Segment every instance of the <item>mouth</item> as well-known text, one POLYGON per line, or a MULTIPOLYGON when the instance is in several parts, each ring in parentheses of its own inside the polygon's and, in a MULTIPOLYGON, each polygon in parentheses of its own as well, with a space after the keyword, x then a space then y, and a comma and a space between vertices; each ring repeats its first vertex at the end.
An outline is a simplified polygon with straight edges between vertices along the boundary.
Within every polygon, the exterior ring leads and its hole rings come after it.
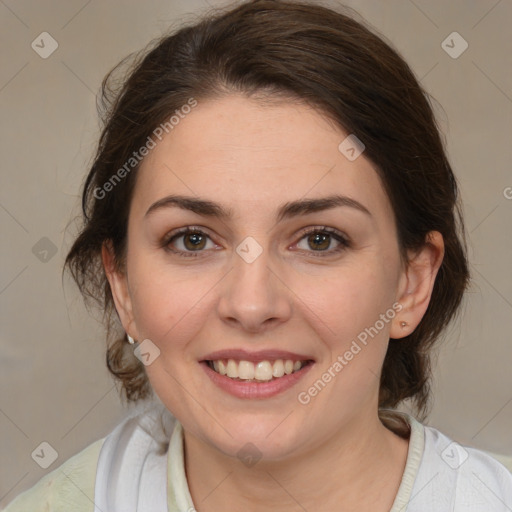
POLYGON ((287 375, 290 375, 298 372, 306 366, 313 363, 311 359, 305 360, 283 359, 254 361, 229 359, 204 360, 208 367, 220 375, 225 376, 233 380, 247 382, 267 382, 279 379, 287 375))
POLYGON ((284 392, 297 384, 314 365, 315 361, 311 356, 292 353, 279 350, 270 350, 255 352, 248 352, 244 350, 223 350, 208 355, 199 362, 212 383, 221 390, 238 398, 249 399, 261 399, 270 398, 284 392))

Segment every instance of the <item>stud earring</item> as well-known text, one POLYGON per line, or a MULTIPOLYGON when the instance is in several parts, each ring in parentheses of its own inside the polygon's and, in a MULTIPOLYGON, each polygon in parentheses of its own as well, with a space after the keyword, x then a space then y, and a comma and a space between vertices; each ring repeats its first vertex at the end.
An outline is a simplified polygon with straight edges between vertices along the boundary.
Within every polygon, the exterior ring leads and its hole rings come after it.
POLYGON ((400 322, 400 326, 403 328, 404 328, 408 325, 405 321, 401 321, 403 322, 400 322))
POLYGON ((135 341, 128 333, 127 335, 128 341, 130 344, 134 344, 135 342, 135 341))

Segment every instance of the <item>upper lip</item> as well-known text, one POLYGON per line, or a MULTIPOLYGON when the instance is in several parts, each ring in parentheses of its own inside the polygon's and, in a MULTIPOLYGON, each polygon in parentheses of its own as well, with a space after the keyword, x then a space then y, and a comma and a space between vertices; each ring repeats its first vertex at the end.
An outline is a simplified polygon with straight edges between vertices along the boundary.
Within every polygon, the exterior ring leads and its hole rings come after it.
POLYGON ((226 349, 213 352, 201 359, 204 361, 212 361, 228 359, 256 362, 267 360, 271 360, 273 361, 278 359, 287 360, 299 361, 314 360, 314 358, 308 355, 301 354, 280 350, 266 350, 251 352, 249 352, 243 349, 226 349))

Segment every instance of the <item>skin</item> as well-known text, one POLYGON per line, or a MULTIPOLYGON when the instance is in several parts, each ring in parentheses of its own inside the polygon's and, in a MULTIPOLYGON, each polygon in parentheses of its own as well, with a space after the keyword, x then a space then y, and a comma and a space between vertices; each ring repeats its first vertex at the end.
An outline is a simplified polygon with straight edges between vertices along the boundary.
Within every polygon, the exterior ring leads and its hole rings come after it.
MULTIPOLYGON (((389 511, 396 495, 405 466, 409 443, 383 426, 378 417, 379 377, 390 336, 399 339, 413 331, 426 311, 443 252, 442 235, 433 231, 424 247, 404 264, 400 257, 393 211, 376 170, 364 154, 350 162, 337 148, 347 134, 307 106, 290 101, 267 103, 233 94, 222 98, 200 102, 147 156, 140 167, 129 217, 126 268, 116 269, 107 243, 102 255, 119 316, 126 331, 137 340, 151 339, 161 353, 146 370, 155 393, 184 426, 185 464, 191 496, 198 512, 224 509, 262 511, 279 504, 279 511, 316 510, 320 502, 323 510, 355 510, 389 511), (316 363, 296 386, 272 398, 258 400, 235 398, 214 385, 197 362, 212 351, 233 348, 250 350, 279 349, 310 355, 316 363), (397 301, 403 308, 306 406, 298 402, 297 394, 308 389, 347 349, 360 332, 371 326, 397 301), (325 197, 334 193, 347 196, 364 205, 369 214, 347 205, 275 222, 276 208, 289 201, 325 197), (212 200, 232 210, 233 218, 220 220, 174 207, 160 208, 146 215, 151 205, 172 193, 212 200), (167 235, 186 226, 200 227, 208 236, 198 257, 182 257, 162 247, 167 235), (333 238, 322 253, 301 229, 328 226, 348 237, 350 245, 335 253, 340 244, 333 238), (263 252, 249 264, 235 250, 247 235, 256 239, 263 252), (263 458, 253 467, 245 467, 236 454, 248 442, 255 444, 263 458)), ((189 237, 180 237, 171 244, 173 250, 193 252, 189 237)))

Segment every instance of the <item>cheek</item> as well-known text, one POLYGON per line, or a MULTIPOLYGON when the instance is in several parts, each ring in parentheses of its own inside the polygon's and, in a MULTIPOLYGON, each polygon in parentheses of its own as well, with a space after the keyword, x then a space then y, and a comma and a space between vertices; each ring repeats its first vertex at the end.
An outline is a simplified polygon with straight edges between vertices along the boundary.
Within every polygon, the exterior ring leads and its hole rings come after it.
MULTIPOLYGON (((309 318, 309 323, 316 326, 320 339, 328 341, 331 351, 335 349, 343 350, 354 339, 368 328, 372 327, 379 319, 381 314, 385 314, 391 307, 394 301, 394 272, 389 265, 387 271, 378 258, 360 258, 360 260, 336 269, 331 269, 322 277, 302 279, 296 282, 294 288, 302 301, 297 301, 297 305, 302 304, 302 314, 309 318)), ((386 321, 384 329, 379 321, 379 331, 384 331, 382 338, 386 334, 389 325, 386 321)))
POLYGON ((133 313, 140 337, 148 338, 159 347, 162 353, 174 353, 184 347, 189 340, 193 339, 204 321, 205 310, 208 306, 208 293, 215 284, 215 280, 206 273, 201 275, 192 271, 177 271, 168 267, 155 267, 150 260, 134 265, 131 269, 131 278, 133 313))

